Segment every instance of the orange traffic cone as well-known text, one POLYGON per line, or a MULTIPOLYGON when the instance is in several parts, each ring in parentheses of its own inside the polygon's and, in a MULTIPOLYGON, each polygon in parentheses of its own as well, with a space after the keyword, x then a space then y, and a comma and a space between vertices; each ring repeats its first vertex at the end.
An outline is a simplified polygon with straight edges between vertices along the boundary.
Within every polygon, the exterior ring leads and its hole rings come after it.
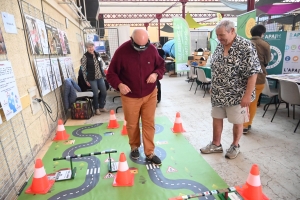
POLYGON ((259 168, 255 163, 252 167, 247 179, 246 184, 241 188, 237 186, 236 188, 239 194, 246 200, 269 200, 269 198, 264 195, 262 191, 261 183, 260 179, 259 168))
POLYGON ((128 135, 126 124, 127 126, 127 123, 125 119, 124 118, 123 128, 121 132, 122 135, 128 135))
POLYGON ((108 126, 106 127, 110 129, 119 128, 119 125, 116 119, 116 117, 114 111, 115 110, 111 110, 110 113, 110 120, 108 126))
POLYGON ((62 120, 60 119, 59 118, 58 123, 57 130, 55 138, 52 140, 56 141, 63 140, 67 140, 69 137, 70 136, 66 133, 62 120))
POLYGON ((32 194, 46 194, 54 184, 55 180, 49 180, 48 178, 45 170, 41 159, 37 159, 35 164, 35 168, 32 182, 31 186, 25 191, 25 193, 32 194))
POLYGON ((184 128, 183 130, 182 121, 180 115, 180 114, 178 111, 176 114, 176 117, 173 128, 171 129, 173 133, 178 133, 185 132, 184 128))
POLYGON ((118 170, 113 183, 113 186, 119 187, 126 186, 133 186, 134 184, 134 174, 130 172, 126 158, 124 153, 122 152, 120 155, 118 167, 118 170))

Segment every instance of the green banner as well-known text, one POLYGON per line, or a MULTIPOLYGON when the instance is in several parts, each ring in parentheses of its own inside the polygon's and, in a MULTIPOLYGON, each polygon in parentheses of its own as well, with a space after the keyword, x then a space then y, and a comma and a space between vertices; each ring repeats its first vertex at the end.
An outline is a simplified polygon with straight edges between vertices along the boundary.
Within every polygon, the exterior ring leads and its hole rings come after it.
POLYGON ((282 73, 283 61, 285 49, 286 37, 286 32, 266 32, 264 36, 264 40, 266 41, 270 44, 271 52, 271 60, 268 64, 267 69, 267 73, 270 74, 280 74, 282 73))
POLYGON ((173 18, 174 39, 175 43, 175 50, 176 68, 176 72, 187 71, 190 69, 185 65, 187 65, 188 57, 189 56, 191 55, 190 50, 190 34, 189 27, 185 19, 181 18, 177 17, 179 18, 173 18))
POLYGON ((253 26, 255 26, 256 22, 256 10, 254 10, 237 16, 237 33, 238 35, 243 37, 247 39, 249 39, 251 38, 251 34, 250 31, 253 26))

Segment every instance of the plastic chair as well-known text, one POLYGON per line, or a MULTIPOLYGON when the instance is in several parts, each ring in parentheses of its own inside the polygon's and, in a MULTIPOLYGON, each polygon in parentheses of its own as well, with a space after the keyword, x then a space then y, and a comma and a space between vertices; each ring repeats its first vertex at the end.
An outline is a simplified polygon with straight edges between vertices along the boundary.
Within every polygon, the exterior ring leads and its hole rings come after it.
POLYGON ((278 97, 278 89, 272 89, 270 88, 268 80, 266 78, 265 83, 265 85, 263 90, 262 93, 263 94, 267 95, 270 99, 271 98, 269 102, 269 103, 266 104, 264 108, 264 110, 265 110, 263 115, 261 116, 264 117, 264 116, 273 100, 274 100, 275 105, 275 109, 277 105, 276 101, 276 97, 278 97))
MULTIPOLYGON (((300 105, 300 94, 299 89, 297 84, 293 82, 281 80, 279 80, 280 84, 279 99, 281 100, 277 106, 275 112, 271 121, 273 120, 277 111, 279 107, 281 102, 286 102, 284 103, 292 104, 294 109, 295 108, 294 105, 299 105, 300 105)), ((294 131, 295 133, 300 123, 300 120, 299 120, 294 131)), ((289 107, 287 107, 288 109, 288 117, 289 115, 289 107)), ((293 108, 293 114, 295 112, 293 108)))
POLYGON ((190 65, 189 78, 188 82, 192 81, 192 83, 189 91, 190 91, 192 87, 194 82, 196 81, 197 77, 197 75, 195 73, 195 67, 191 66, 190 65))
POLYGON ((208 91, 208 87, 211 83, 211 79, 207 78, 203 69, 197 68, 197 86, 194 94, 196 94, 197 89, 200 84, 204 89, 205 92, 204 93, 203 99, 205 97, 206 91, 207 89, 208 91), (205 87, 206 85, 206 89, 205 87))

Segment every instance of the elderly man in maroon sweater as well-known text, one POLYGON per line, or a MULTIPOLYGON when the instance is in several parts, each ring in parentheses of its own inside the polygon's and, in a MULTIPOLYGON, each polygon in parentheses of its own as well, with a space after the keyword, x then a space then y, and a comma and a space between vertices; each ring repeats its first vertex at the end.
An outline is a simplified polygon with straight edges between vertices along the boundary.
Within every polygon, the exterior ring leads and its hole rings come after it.
POLYGON ((154 152, 155 147, 154 143, 155 125, 154 119, 157 100, 157 94, 156 81, 162 79, 164 72, 164 60, 159 55, 155 47, 150 43, 147 31, 143 29, 135 29, 132 34, 131 39, 120 46, 115 53, 110 64, 107 75, 107 79, 113 88, 118 89, 121 94, 122 104, 125 117, 127 124, 127 129, 131 150, 130 157, 137 160, 140 156, 139 149, 141 142, 139 123, 140 116, 142 121, 142 137, 144 149, 144 153, 146 156, 146 160, 151 162, 157 165, 161 165, 161 160, 154 152))

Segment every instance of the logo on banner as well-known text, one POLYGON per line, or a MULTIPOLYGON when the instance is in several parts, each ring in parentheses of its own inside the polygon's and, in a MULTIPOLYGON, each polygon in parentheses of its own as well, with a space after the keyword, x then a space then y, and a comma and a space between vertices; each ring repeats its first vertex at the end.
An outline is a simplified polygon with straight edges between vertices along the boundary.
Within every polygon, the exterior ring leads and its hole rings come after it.
POLYGON ((270 47, 271 51, 271 59, 270 63, 272 63, 272 64, 267 66, 267 69, 271 69, 276 67, 280 62, 282 58, 282 54, 279 48, 275 47, 276 46, 272 46, 270 47))
POLYGON ((291 48, 292 50, 296 50, 297 46, 296 45, 292 45, 291 48))
POLYGON ((300 37, 300 33, 290 33, 290 39, 292 39, 300 37))
POLYGON ((281 38, 281 34, 267 34, 269 35, 265 35, 264 38, 270 40, 280 40, 281 38))
POLYGON ((290 61, 291 57, 290 56, 286 56, 285 59, 285 61, 290 61))
POLYGON ((299 59, 299 57, 298 56, 294 56, 293 59, 293 61, 297 62, 299 59))
POLYGON ((289 45, 286 45, 285 48, 285 50, 289 50, 289 45))

